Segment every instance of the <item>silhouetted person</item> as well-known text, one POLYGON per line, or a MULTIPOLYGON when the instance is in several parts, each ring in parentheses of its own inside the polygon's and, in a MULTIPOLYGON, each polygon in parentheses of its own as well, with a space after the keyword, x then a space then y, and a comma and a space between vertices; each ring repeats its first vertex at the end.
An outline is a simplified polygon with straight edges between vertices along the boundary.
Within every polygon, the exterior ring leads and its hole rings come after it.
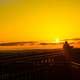
POLYGON ((64 51, 64 55, 67 62, 71 64, 72 59, 71 56, 71 48, 67 41, 66 40, 63 46, 64 51))
POLYGON ((71 52, 71 47, 66 40, 63 46, 64 52, 64 56, 66 60, 66 75, 69 75, 67 77, 71 80, 72 80, 72 63, 71 65, 72 61, 71 52))

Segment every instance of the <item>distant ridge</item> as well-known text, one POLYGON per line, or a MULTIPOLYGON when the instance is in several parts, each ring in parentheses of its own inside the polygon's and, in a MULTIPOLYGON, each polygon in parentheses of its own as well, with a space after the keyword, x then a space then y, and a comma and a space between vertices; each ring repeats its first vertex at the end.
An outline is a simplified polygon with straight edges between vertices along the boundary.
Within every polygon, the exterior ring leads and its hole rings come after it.
POLYGON ((4 43, 0 43, 0 46, 13 46, 20 45, 24 45, 28 43, 31 44, 36 43, 34 42, 8 42, 4 43))

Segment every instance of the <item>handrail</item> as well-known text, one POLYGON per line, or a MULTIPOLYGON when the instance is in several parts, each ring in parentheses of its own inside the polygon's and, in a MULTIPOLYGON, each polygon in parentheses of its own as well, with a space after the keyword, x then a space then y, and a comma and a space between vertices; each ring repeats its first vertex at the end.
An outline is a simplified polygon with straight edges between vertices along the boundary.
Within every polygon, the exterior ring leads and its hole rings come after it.
POLYGON ((72 62, 72 64, 79 66, 80 66, 80 64, 75 62, 72 62))

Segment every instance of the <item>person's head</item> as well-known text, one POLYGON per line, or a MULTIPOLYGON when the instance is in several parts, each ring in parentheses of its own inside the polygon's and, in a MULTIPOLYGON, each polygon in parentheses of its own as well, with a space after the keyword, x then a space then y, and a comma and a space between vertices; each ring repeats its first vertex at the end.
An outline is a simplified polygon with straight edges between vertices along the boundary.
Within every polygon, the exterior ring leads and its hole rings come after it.
POLYGON ((68 44, 67 40, 66 42, 65 40, 65 44, 68 44))

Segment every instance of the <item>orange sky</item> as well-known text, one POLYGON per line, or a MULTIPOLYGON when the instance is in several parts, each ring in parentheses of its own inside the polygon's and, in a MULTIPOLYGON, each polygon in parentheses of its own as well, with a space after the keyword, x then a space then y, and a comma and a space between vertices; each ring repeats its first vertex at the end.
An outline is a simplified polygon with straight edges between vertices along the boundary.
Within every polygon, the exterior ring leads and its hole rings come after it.
POLYGON ((56 39, 57 38, 63 39, 76 38, 80 38, 80 1, 78 0, 2 0, 4 1, 0 2, 0 34, 0 42, 4 42, 21 41, 52 41, 56 39))

